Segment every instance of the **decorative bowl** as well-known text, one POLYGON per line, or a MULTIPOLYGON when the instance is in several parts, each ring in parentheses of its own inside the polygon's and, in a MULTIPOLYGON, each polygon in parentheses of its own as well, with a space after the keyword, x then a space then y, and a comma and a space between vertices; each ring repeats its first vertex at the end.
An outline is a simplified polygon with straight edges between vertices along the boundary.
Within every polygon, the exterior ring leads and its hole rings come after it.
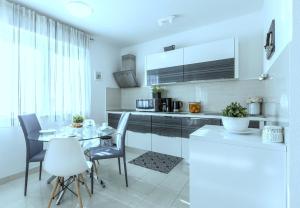
POLYGON ((249 122, 249 118, 247 117, 227 117, 223 116, 222 118, 222 122, 224 127, 227 131, 235 133, 238 132, 244 132, 248 130, 249 122))

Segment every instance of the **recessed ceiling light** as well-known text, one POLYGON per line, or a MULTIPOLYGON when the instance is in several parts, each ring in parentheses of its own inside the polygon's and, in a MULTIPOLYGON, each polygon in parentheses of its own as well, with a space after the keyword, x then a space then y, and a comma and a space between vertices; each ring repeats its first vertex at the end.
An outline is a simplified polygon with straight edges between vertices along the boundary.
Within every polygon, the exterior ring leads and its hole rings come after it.
POLYGON ((72 16, 81 17, 87 17, 91 15, 93 11, 93 10, 89 5, 84 2, 80 1, 71 1, 67 3, 66 6, 67 9, 72 16))

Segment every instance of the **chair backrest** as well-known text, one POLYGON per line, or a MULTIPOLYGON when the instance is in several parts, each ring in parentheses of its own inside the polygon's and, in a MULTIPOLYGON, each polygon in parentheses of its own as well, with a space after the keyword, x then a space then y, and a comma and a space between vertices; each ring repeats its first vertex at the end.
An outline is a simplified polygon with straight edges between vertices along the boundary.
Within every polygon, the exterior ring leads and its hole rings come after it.
POLYGON ((37 140, 38 138, 39 132, 41 129, 41 127, 36 115, 37 114, 27 114, 25 115, 19 115, 18 117, 24 136, 26 144, 26 159, 28 160, 32 158, 35 155, 43 150, 43 142, 30 140, 27 138, 31 135, 35 135, 37 140))
POLYGON ((116 139, 117 147, 123 154, 125 151, 125 144, 126 132, 128 124, 128 119, 129 121, 130 114, 129 112, 125 112, 124 114, 123 112, 118 123, 116 139))
POLYGON ((85 172, 88 168, 87 162, 84 154, 79 142, 77 138, 71 138, 57 138, 50 140, 48 148, 45 156, 44 163, 44 169, 49 173, 56 176, 64 177, 76 175, 85 172))

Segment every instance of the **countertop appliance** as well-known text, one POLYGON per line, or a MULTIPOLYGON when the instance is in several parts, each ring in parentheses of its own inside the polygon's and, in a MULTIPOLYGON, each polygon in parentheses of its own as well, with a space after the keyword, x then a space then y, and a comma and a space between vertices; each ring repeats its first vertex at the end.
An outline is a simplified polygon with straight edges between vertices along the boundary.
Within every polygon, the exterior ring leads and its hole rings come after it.
POLYGON ((165 112, 173 112, 173 105, 172 98, 162 98, 162 111, 165 112))
POLYGON ((183 103, 182 101, 173 101, 173 112, 181 112, 182 111, 183 103))
POLYGON ((136 58, 133 54, 122 55, 122 67, 120 71, 112 73, 115 79, 115 80, 120 88, 128 88, 139 87, 139 85, 136 78, 136 58))
POLYGON ((157 112, 162 111, 162 99, 154 98, 152 99, 137 99, 136 102, 136 111, 142 111, 157 112))

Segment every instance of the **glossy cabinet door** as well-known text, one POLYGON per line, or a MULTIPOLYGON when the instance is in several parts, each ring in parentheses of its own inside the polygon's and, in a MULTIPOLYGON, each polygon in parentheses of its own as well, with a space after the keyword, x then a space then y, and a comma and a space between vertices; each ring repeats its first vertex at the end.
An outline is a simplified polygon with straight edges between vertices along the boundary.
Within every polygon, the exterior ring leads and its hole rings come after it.
POLYGON ((126 146, 135 148, 144 150, 151 151, 152 149, 151 143, 152 137, 151 133, 145 133, 133 132, 129 130, 127 131, 127 135, 126 142, 127 140, 126 146))
POLYGON ((237 42, 233 39, 228 39, 206 43, 204 44, 188 47, 184 48, 184 81, 210 80, 219 79, 229 79, 238 78, 236 71, 237 71, 237 67, 236 46, 237 42))
POLYGON ((182 118, 182 157, 189 161, 189 140, 190 134, 197 130, 205 125, 216 125, 220 126, 221 124, 221 119, 207 118, 182 118))
POLYGON ((181 137, 173 137, 157 135, 158 134, 152 134, 152 151, 164 154, 172 155, 174 156, 181 157, 181 137))
POLYGON ((126 137, 127 142, 127 146, 136 148, 150 151, 151 149, 151 116, 145 115, 130 115, 127 131, 127 139, 126 137))
POLYGON ((190 134, 197 130, 205 125, 216 125, 220 126, 221 124, 221 119, 209 118, 182 118, 182 137, 188 139, 190 136, 190 134))
POLYGON ((178 66, 182 66, 183 64, 183 49, 181 48, 182 49, 178 49, 166 52, 159 53, 148 55, 146 58, 146 70, 151 70, 155 69, 168 68, 178 66))
POLYGON ((160 84, 173 83, 182 82, 183 80, 183 71, 184 67, 181 65, 182 66, 178 66, 163 68, 159 69, 149 70, 147 72, 147 84, 148 86, 160 84))
POLYGON ((232 79, 236 78, 235 75, 235 66, 234 64, 235 60, 234 58, 231 58, 227 59, 217 60, 205 62, 187 65, 184 66, 184 80, 185 82, 190 81, 207 80, 226 79, 232 79))
POLYGON ((164 116, 152 116, 152 151, 175 156, 181 157, 181 118, 172 117, 164 116))
POLYGON ((222 143, 210 142, 208 140, 202 141, 200 137, 191 138, 190 173, 190 196, 191 208, 209 207, 214 208, 286 208, 286 152, 282 150, 273 150, 265 148, 258 148, 251 146, 222 143))
POLYGON ((131 114, 129 118, 127 130, 134 132, 143 133, 151 133, 151 116, 149 115, 135 115, 131 114))
POLYGON ((234 58, 235 56, 235 40, 233 39, 226 39, 224 40, 216 41, 194 46, 186 47, 184 49, 184 65, 194 64, 199 63, 212 61, 219 60, 234 58))
POLYGON ((153 85, 158 84, 171 83, 182 82, 183 80, 183 49, 178 49, 170 51, 154 54, 148 55, 146 58, 146 67, 147 85, 153 85))

